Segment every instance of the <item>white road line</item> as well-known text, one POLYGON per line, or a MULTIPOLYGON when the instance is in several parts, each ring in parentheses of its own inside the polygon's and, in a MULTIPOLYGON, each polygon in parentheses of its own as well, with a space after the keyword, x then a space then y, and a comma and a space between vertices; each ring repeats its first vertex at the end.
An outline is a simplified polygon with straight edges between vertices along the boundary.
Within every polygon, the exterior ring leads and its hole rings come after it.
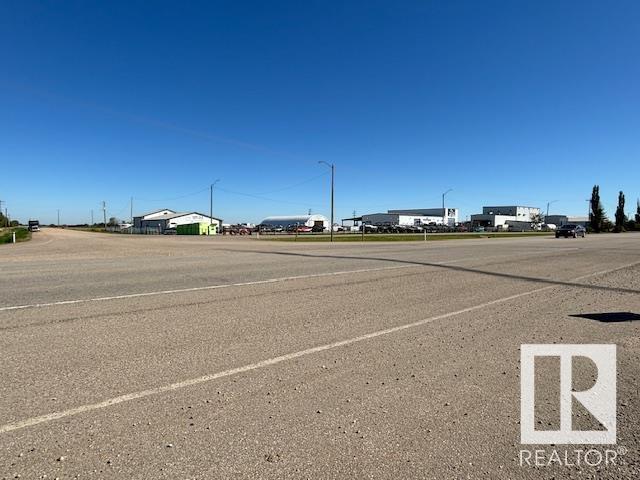
MULTIPOLYGON (((0 426, 0 434, 22 429, 91 411, 109 407, 122 403, 209 382, 214 380, 239 374, 274 365, 305 356, 345 346, 424 325, 432 322, 467 313, 527 296, 558 287, 558 285, 549 285, 543 287, 486 302, 478 305, 443 314, 438 315, 410 323, 380 330, 348 339, 318 346, 268 359, 255 363, 191 379, 154 388, 131 393, 111 398, 98 403, 84 405, 70 409, 39 416, 0 426)), ((640 265, 640 262, 634 262, 623 266, 593 273, 578 277, 572 280, 574 282, 640 265)))
POLYGON ((199 287, 195 287, 157 291, 128 294, 82 299, 67 300, 44 303, 0 307, 0 311, 7 311, 63 305, 70 305, 84 303, 143 297, 190 292, 194 292, 235 287, 258 285, 296 280, 334 276, 358 273, 366 273, 397 269, 423 267, 423 265, 402 265, 398 266, 392 266, 353 270, 291 276, 274 278, 256 281, 211 285, 199 287))
MULTIPOLYGON (((263 280, 244 282, 226 284, 222 284, 147 292, 81 299, 66 300, 51 302, 19 305, 0 307, 0 312, 49 307, 54 306, 69 305, 125 299, 203 291, 236 287, 251 286, 290 281, 296 280, 318 278, 351 274, 364 273, 411 268, 426 267, 434 265, 448 265, 458 263, 469 260, 486 260, 492 258, 499 258, 503 259, 522 255, 508 255, 504 256, 486 257, 478 258, 477 256, 448 261, 432 262, 428 265, 414 264, 416 265, 400 265, 341 271, 272 278, 263 280)), ((379 261, 378 259, 372 258, 373 261, 379 261)), ((394 259, 388 259, 388 261, 394 261, 394 259)))

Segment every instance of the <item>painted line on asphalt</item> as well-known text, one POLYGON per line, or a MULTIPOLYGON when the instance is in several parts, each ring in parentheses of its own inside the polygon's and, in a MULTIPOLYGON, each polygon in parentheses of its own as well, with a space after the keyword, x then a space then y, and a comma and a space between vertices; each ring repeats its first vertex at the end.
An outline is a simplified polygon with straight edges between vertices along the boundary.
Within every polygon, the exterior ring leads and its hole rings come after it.
POLYGON ((236 287, 251 286, 305 279, 317 278, 335 276, 359 273, 368 273, 380 271, 410 268, 425 267, 422 265, 401 265, 399 266, 392 266, 342 271, 273 278, 269 279, 254 281, 211 285, 199 287, 194 287, 147 292, 81 299, 67 300, 44 303, 29 304, 12 306, 0 307, 0 311, 8 311, 64 305, 71 305, 85 303, 134 298, 163 295, 203 291, 236 287))
MULTIPOLYGON (((225 284, 220 284, 204 286, 127 294, 81 299, 66 300, 51 302, 0 307, 0 312, 40 308, 55 306, 67 305, 135 298, 212 290, 236 287, 252 286, 307 279, 346 275, 351 274, 365 273, 412 268, 426 268, 432 265, 447 265, 469 260, 478 260, 477 256, 448 261, 431 262, 431 265, 400 265, 362 269, 349 270, 292 276, 280 277, 262 280, 225 284)), ((508 256, 501 256, 498 258, 508 258, 508 256)), ((483 261, 489 257, 483 257, 483 261)))
MULTIPOLYGON (((376 331, 347 339, 275 357, 239 367, 175 383, 114 397, 98 403, 88 404, 65 410, 31 418, 0 426, 0 434, 22 429, 80 414, 113 406, 123 403, 209 382, 218 379, 252 371, 292 360, 309 355, 357 343, 371 339, 422 326, 429 323, 482 309, 490 306, 507 302, 558 287, 558 285, 549 285, 543 287, 497 299, 448 313, 438 315, 410 323, 376 331)), ((640 265, 640 262, 634 262, 623 266, 583 275, 572 280, 574 282, 640 265)))

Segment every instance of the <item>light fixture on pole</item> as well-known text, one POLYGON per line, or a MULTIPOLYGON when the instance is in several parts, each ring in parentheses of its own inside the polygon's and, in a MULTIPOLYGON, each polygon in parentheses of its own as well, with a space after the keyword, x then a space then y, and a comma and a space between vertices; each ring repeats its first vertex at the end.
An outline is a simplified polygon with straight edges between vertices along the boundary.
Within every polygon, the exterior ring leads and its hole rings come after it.
POLYGON ((220 179, 216 179, 210 186, 210 221, 209 223, 210 225, 208 234, 211 234, 210 229, 211 231, 211 226, 213 222, 213 189, 216 184, 220 181, 220 179))
POLYGON ((450 188, 442 194, 442 201, 443 219, 443 223, 444 225, 448 225, 448 217, 447 213, 445 209, 445 196, 454 189, 450 188))
POLYGON ((331 169, 331 209, 330 232, 330 241, 333 242, 333 234, 334 212, 334 182, 335 166, 334 164, 330 164, 324 161, 320 161, 317 163, 323 164, 327 166, 331 169))

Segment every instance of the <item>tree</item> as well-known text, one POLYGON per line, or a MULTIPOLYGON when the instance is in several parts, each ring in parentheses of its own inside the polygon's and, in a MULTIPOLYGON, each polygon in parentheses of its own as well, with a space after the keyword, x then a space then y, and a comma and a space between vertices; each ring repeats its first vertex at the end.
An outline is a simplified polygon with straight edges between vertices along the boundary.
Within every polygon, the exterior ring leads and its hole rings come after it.
POLYGON ((110 218, 107 224, 109 226, 115 226, 119 224, 120 223, 118 219, 115 217, 110 217, 110 218))
POLYGON ((605 213, 600 200, 599 189, 599 185, 594 185, 591 198, 590 205, 590 223, 592 231, 598 233, 602 231, 604 222, 606 218, 605 213))
POLYGON ((640 199, 638 199, 637 202, 637 210, 635 216, 635 220, 636 224, 640 224, 640 199))
POLYGON ((9 226, 8 221, 8 220, 2 212, 0 212, 0 227, 5 227, 9 226))
POLYGON ((626 216, 624 211, 625 205, 625 198, 624 193, 620 190, 618 198, 618 204, 615 215, 615 231, 620 232, 624 231, 625 224, 626 220, 626 216))
POLYGON ((539 225, 543 224, 544 222, 544 220, 541 214, 539 213, 532 213, 530 216, 530 220, 532 224, 539 225))

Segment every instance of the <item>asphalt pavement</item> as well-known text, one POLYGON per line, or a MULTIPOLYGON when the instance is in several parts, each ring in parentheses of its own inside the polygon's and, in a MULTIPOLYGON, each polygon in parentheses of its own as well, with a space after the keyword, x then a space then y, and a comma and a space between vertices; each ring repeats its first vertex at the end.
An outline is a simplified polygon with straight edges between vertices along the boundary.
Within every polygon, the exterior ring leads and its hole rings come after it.
MULTIPOLYGON (((457 240, 439 242, 293 243, 243 238, 121 235, 45 229, 28 242, 0 247, 0 478, 166 478, 170 479, 261 478, 637 478, 640 474, 640 320, 640 241, 640 234, 589 235, 586 239, 524 238, 457 240), (615 465, 521 465, 520 424, 520 344, 617 344, 617 443, 592 447, 619 452, 615 465)), ((559 407, 552 385, 558 375, 552 371, 540 381, 540 418, 555 420, 559 407)), ((535 447, 549 452, 554 446, 535 447)))

